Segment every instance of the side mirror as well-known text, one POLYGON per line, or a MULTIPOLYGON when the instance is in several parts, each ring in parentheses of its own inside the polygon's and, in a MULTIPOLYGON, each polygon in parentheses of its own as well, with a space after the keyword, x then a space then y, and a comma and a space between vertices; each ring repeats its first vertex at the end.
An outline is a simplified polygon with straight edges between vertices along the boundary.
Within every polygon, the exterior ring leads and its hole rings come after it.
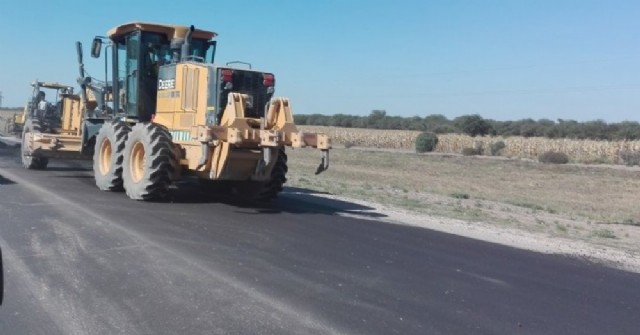
POLYGON ((96 37, 93 41, 92 43, 91 50, 91 56, 94 58, 99 58, 101 53, 102 45, 102 41, 100 38, 96 37))

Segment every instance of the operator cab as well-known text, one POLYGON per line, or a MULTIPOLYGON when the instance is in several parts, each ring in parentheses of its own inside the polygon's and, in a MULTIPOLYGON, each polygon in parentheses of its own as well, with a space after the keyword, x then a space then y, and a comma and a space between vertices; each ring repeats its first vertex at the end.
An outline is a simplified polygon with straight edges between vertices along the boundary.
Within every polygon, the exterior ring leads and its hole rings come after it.
MULTIPOLYGON (((170 115, 175 112, 193 112, 197 114, 196 124, 219 124, 227 101, 228 94, 232 92, 247 94, 250 98, 246 110, 247 116, 259 119, 264 116, 266 107, 273 95, 275 80, 273 74, 247 69, 213 65, 216 47, 216 42, 212 40, 217 34, 213 32, 182 26, 141 23, 129 23, 112 28, 108 33, 112 49, 113 101, 114 109, 120 114, 138 121, 151 121, 157 116, 166 124, 175 124, 170 115), (192 64, 177 70, 179 64, 192 64), (198 78, 206 78, 205 82, 198 78)), ((92 56, 99 57, 100 46, 94 43, 92 47, 92 56)), ((190 123, 185 116, 183 124, 190 123)))
MULTIPOLYGON (((108 36, 112 43, 112 65, 114 89, 114 107, 117 106, 119 111, 128 117, 144 121, 150 120, 156 109, 156 94, 158 87, 158 78, 159 68, 164 65, 179 62, 182 58, 180 48, 189 30, 187 27, 146 23, 130 23, 114 27, 108 32, 108 36)), ((197 29, 191 33, 191 45, 187 59, 202 62, 206 60, 213 61, 214 53, 212 38, 216 36, 216 33, 197 29)))
POLYGON ((29 114, 24 117, 34 117, 38 119, 43 127, 49 129, 53 129, 58 127, 60 123, 60 119, 62 115, 62 98, 73 94, 73 87, 57 83, 36 81, 31 84, 33 88, 32 96, 27 105, 27 111, 29 114), (39 108, 39 104, 42 100, 47 101, 46 108, 42 109, 39 108))

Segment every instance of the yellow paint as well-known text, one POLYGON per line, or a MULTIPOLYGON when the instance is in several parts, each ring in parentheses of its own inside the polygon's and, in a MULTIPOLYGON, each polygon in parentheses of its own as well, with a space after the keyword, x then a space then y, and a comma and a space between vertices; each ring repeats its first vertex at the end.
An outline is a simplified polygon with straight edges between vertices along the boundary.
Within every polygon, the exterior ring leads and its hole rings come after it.
POLYGON ((156 116, 154 121, 165 126, 171 130, 176 130, 191 131, 194 126, 204 126, 206 121, 208 81, 208 69, 206 65, 193 63, 176 64, 175 89, 158 91, 157 96, 157 107, 156 116))

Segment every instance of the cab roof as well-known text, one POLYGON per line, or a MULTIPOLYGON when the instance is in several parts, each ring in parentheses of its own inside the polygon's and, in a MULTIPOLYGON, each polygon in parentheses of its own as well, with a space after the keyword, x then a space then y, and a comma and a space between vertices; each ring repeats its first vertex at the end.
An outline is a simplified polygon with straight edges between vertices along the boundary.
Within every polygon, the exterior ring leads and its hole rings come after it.
MULTIPOLYGON (((108 37, 113 40, 121 36, 137 30, 147 31, 165 34, 168 39, 177 38, 184 38, 189 28, 188 26, 171 25, 154 23, 136 22, 130 22, 132 23, 127 23, 114 27, 107 32, 108 37)), ((217 33, 199 29, 195 29, 191 38, 210 40, 217 36, 217 33)))

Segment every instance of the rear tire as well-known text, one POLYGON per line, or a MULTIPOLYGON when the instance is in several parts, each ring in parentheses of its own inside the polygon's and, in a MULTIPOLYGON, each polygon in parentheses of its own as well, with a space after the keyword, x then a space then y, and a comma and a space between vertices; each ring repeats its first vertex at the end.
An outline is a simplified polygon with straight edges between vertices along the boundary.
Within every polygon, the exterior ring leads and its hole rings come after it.
POLYGON ((278 152, 277 160, 271 172, 271 178, 263 187, 257 195, 257 199, 261 201, 270 201, 276 198, 279 193, 283 191, 283 186, 287 180, 286 175, 288 171, 287 160, 287 156, 284 147, 281 147, 278 152))
POLYGON ((21 151, 22 163, 25 168, 29 169, 38 170, 43 170, 47 168, 48 162, 48 157, 39 157, 33 155, 33 150, 30 146, 30 144, 26 142, 26 135, 29 133, 34 134, 41 133, 41 129, 40 124, 37 120, 33 119, 28 119, 25 123, 23 127, 21 147, 21 151))
POLYGON ((170 133, 163 126, 149 122, 143 122, 133 126, 125 144, 122 176, 126 194, 133 200, 155 200, 165 197, 171 184, 171 177, 173 173, 176 159, 174 155, 173 146, 170 133))
POLYGON ((277 198, 278 194, 283 191, 283 186, 287 180, 286 175, 288 171, 287 161, 287 157, 284 146, 278 150, 277 159, 271 173, 269 182, 250 182, 246 184, 241 184, 234 188, 236 196, 249 201, 269 202, 277 198))
POLYGON ((93 160, 93 168, 96 185, 100 190, 109 191, 123 191, 123 180, 122 176, 125 145, 128 135, 131 129, 125 122, 119 121, 112 121, 114 122, 105 123, 101 128, 96 138, 93 160))

